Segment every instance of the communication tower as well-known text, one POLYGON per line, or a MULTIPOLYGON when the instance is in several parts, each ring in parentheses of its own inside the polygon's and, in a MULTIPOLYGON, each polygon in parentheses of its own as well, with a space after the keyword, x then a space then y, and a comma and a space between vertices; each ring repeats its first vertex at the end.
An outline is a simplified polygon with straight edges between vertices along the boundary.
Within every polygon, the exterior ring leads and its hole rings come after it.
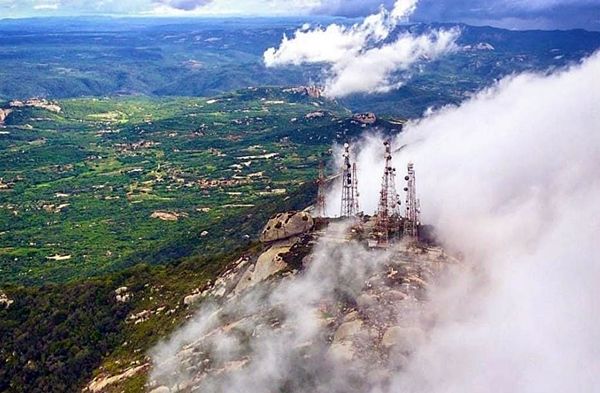
POLYGON ((325 203, 326 199, 325 194, 325 190, 326 180, 324 172, 324 167, 323 162, 320 162, 319 167, 319 173, 317 181, 318 188, 317 199, 316 211, 318 217, 325 217, 325 203))
POLYGON ((356 163, 353 163, 352 166, 353 191, 352 194, 353 194, 354 204, 354 212, 355 214, 359 214, 360 210, 359 202, 358 181, 357 171, 357 167, 356 163))
POLYGON ((418 236, 420 206, 420 202, 416 196, 416 185, 415 172, 413 163, 408 163, 408 173, 405 177, 407 184, 404 190, 406 193, 406 216, 404 222, 404 233, 412 239, 416 239, 418 236))
POLYGON ((391 146, 389 141, 384 142, 385 150, 385 163, 384 174, 382 180, 382 186, 380 192, 380 196, 373 236, 376 241, 378 247, 388 247, 390 234, 398 231, 400 223, 400 201, 395 186, 395 177, 396 171, 392 164, 391 146))
POLYGON ((356 207, 357 202, 355 195, 356 190, 353 167, 350 162, 350 147, 347 142, 344 146, 344 151, 343 155, 344 161, 342 169, 342 189, 341 208, 340 217, 355 217, 357 212, 356 207))

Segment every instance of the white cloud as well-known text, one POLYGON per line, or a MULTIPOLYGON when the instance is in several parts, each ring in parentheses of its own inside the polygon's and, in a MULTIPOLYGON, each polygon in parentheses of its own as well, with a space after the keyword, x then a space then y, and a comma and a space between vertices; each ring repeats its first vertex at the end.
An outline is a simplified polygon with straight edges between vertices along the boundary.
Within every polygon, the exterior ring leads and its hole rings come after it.
MULTIPOLYGON (((406 370, 397 376, 394 391, 438 393, 471 392, 544 392, 593 391, 600 381, 600 321, 596 301, 600 295, 600 133, 600 79, 600 52, 580 65, 549 76, 526 74, 506 79, 457 108, 449 107, 409 126, 396 142, 397 146, 409 144, 396 158, 396 166, 404 168, 409 160, 415 162, 424 222, 434 224, 447 248, 461 251, 469 268, 453 276, 447 284, 436 291, 432 303, 438 318, 429 340, 413 357, 406 370)), ((367 184, 372 172, 382 168, 380 139, 366 145, 359 162, 363 175, 358 184, 367 184)), ((376 195, 362 201, 362 205, 374 210, 376 195)))
POLYGON ((38 4, 34 6, 33 7, 34 10, 39 11, 57 10, 60 6, 60 4, 55 3, 53 4, 38 4))
POLYGON ((394 78, 395 72, 408 70, 420 60, 435 58, 450 51, 455 49, 455 42, 459 34, 457 29, 438 30, 426 35, 415 36, 404 34, 391 44, 369 49, 353 57, 343 58, 332 66, 332 77, 328 79, 326 86, 326 94, 335 97, 345 96, 354 93, 368 92, 383 93, 399 87, 403 82, 394 78))
POLYGON ((273 67, 291 64, 296 65, 308 63, 323 63, 328 65, 325 86, 325 94, 331 97, 339 97, 354 93, 371 93, 388 91, 400 85, 401 81, 395 73, 405 71, 420 60, 435 58, 454 49, 454 43, 459 34, 458 30, 435 30, 428 34, 417 36, 410 34, 403 34, 391 43, 386 41, 394 29, 416 9, 416 0, 397 0, 391 11, 381 8, 379 13, 368 16, 360 23, 350 26, 332 24, 324 28, 318 27, 311 30, 301 29, 296 31, 291 39, 285 36, 278 48, 269 48, 264 54, 265 65, 273 67))
POLYGON ((320 0, 293 0, 289 1, 279 0, 248 0, 244 1, 234 0, 214 0, 210 1, 196 0, 175 1, 170 0, 155 1, 150 13, 155 15, 174 16, 254 16, 269 15, 273 16, 282 15, 307 14, 320 4, 320 0))

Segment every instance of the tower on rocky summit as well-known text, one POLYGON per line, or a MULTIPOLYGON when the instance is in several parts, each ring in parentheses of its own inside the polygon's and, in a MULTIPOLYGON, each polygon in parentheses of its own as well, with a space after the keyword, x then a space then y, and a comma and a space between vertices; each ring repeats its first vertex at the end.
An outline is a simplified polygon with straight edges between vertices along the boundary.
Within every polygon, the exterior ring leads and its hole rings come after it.
POLYGON ((408 173, 405 177, 407 184, 404 190, 406 193, 406 214, 404 222, 404 234, 414 240, 418 238, 419 219, 420 209, 420 202, 416 196, 416 185, 415 172, 413 163, 408 163, 408 173))
POLYGON ((356 163, 353 163, 352 166, 353 191, 354 201, 354 210, 355 214, 359 214, 360 210, 359 202, 358 181, 357 171, 357 167, 356 163))
POLYGON ((342 173, 342 189, 341 206, 340 217, 355 217, 357 213, 357 195, 356 197, 357 190, 354 177, 356 172, 350 162, 350 147, 347 142, 344 146, 342 173))
POLYGON ((400 201, 395 186, 395 177, 396 171, 392 164, 391 145, 389 141, 384 142, 385 150, 385 165, 379 202, 373 234, 373 239, 378 247, 387 247, 389 243, 389 238, 391 234, 398 233, 401 220, 399 205, 400 207, 400 201))
POLYGON ((319 167, 319 173, 317 181, 318 188, 316 209, 317 217, 325 217, 325 203, 326 199, 325 194, 325 190, 326 180, 324 172, 324 166, 323 162, 320 162, 319 167))

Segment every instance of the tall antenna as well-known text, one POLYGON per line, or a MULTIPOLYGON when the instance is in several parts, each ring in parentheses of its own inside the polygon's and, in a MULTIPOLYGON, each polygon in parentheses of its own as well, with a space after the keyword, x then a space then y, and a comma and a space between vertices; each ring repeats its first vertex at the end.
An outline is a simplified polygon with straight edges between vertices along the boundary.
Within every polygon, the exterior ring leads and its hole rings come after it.
POLYGON ((385 163, 384 174, 382 180, 382 186, 380 192, 380 197, 374 230, 374 237, 376 238, 378 246, 388 247, 390 232, 396 229, 396 224, 400 221, 399 198, 395 188, 395 177, 396 171, 392 164, 391 146, 389 141, 384 141, 385 151, 385 163))
POLYGON ((316 209, 318 217, 325 217, 325 188, 326 180, 324 172, 324 165, 322 160, 319 165, 319 173, 317 181, 318 188, 316 209))
POLYGON ((355 194, 355 189, 352 169, 352 165, 350 163, 350 147, 347 142, 344 146, 344 151, 343 155, 344 161, 342 169, 342 191, 341 208, 340 217, 354 217, 356 214, 355 194))
POLYGON ((416 196, 416 183, 414 165, 413 163, 408 163, 408 173, 405 179, 407 181, 407 185, 404 189, 406 192, 406 215, 404 223, 404 233, 413 239, 418 237, 419 218, 420 208, 420 202, 416 196))
POLYGON ((354 199, 354 211, 357 215, 360 211, 359 202, 358 181, 357 171, 357 167, 356 163, 352 163, 352 170, 353 188, 352 192, 354 199))

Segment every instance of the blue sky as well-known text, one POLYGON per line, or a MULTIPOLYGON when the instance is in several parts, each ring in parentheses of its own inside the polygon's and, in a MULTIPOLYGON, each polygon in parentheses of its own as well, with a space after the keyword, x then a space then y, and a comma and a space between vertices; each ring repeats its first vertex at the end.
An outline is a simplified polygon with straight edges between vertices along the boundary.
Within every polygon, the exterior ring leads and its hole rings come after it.
MULTIPOLYGON (((0 0, 0 17, 16 18, 20 17, 80 15, 177 16, 236 16, 327 15, 360 16, 373 12, 382 4, 390 6, 395 0, 95 0, 0 0)), ((421 0, 413 19, 419 21, 462 22, 473 24, 486 24, 514 29, 535 28, 547 29, 560 28, 583 28, 600 31, 600 0, 421 0)))

